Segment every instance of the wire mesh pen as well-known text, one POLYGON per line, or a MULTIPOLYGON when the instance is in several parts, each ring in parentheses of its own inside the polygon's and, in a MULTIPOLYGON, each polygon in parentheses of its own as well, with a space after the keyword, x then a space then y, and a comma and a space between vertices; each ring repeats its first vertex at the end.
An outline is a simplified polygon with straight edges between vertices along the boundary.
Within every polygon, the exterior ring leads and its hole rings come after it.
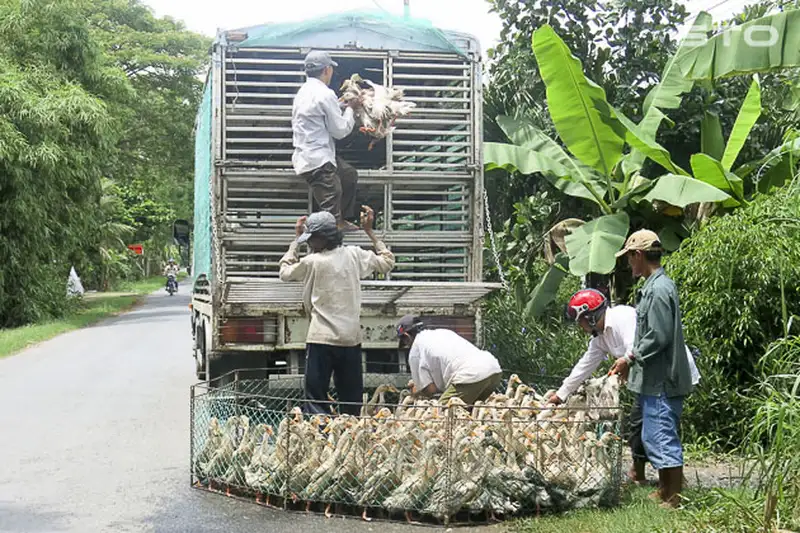
MULTIPOLYGON (((538 387, 511 383, 484 402, 470 407, 455 399, 442 406, 434 400, 414 401, 392 383, 365 383, 373 398, 362 406, 361 416, 339 415, 336 401, 310 403, 302 399, 302 376, 252 377, 252 373, 218 388, 195 384, 191 393, 191 482, 196 487, 284 509, 360 516, 365 519, 385 519, 446 525, 481 522, 588 507, 617 505, 620 496, 622 449, 619 407, 592 403, 590 390, 585 402, 552 409, 542 407, 538 387)), ((400 382, 408 376, 385 376, 400 382)))

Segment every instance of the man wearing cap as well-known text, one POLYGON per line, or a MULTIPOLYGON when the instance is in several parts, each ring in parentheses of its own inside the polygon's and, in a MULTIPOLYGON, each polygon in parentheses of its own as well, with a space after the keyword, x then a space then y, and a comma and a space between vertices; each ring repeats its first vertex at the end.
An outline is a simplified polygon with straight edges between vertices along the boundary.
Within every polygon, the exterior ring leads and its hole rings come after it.
POLYGON ((368 207, 362 206, 361 222, 363 229, 372 242, 375 252, 368 251, 357 246, 342 246, 343 235, 333 214, 325 211, 299 218, 296 224, 296 238, 280 262, 280 280, 285 281, 298 281, 303 283, 303 303, 310 320, 306 341, 305 394, 309 402, 307 410, 314 413, 328 413, 324 404, 327 400, 330 380, 333 375, 339 401, 344 403, 341 412, 353 415, 359 415, 363 391, 360 315, 361 307, 361 289, 360 280, 376 272, 385 274, 393 268, 395 259, 385 244, 376 237, 373 230, 374 212, 368 207), (300 260, 297 249, 299 245, 306 242, 312 252, 300 260))
POLYGON ((635 277, 644 277, 646 281, 637 296, 637 326, 632 351, 616 361, 610 372, 628 379, 628 388, 639 396, 642 413, 642 440, 649 460, 659 474, 659 490, 655 493, 666 507, 676 507, 679 503, 683 477, 683 455, 679 432, 684 398, 693 391, 692 375, 685 347, 677 288, 661 266, 662 246, 656 233, 641 229, 630 236, 617 256, 625 255, 635 277))
POLYGON ((417 317, 406 315, 398 323, 397 332, 401 348, 410 348, 408 360, 413 382, 413 392, 415 396, 429 397, 441 392, 440 403, 446 403, 451 397, 458 397, 468 405, 485 400, 495 391, 502 381, 502 372, 499 362, 491 353, 481 350, 453 331, 446 329, 426 329, 423 321, 417 317))
POLYGON ((335 93, 329 87, 334 69, 337 65, 326 51, 312 51, 306 56, 304 65, 307 79, 294 98, 292 113, 292 122, 294 151, 292 159, 295 172, 306 180, 320 209, 331 213, 337 221, 339 229, 353 230, 356 226, 347 220, 356 214, 356 189, 358 176, 356 170, 336 155, 335 140, 343 139, 352 131, 355 121, 352 107, 346 107, 343 112, 335 93))
MULTIPOLYGON (((565 402, 608 356, 614 360, 633 352, 636 329, 636 309, 626 305, 609 306, 607 296, 594 289, 584 289, 577 292, 570 298, 567 308, 567 316, 578 324, 591 338, 587 349, 573 368, 569 376, 563 380, 561 387, 547 398, 547 402, 552 405, 559 405, 565 402)), ((628 441, 634 463, 628 474, 630 481, 639 484, 647 484, 645 469, 648 458, 642 442, 642 415, 641 408, 637 398, 628 417, 629 432, 628 441)), ((690 367, 693 386, 699 382, 700 376, 688 346, 685 349, 690 367)))

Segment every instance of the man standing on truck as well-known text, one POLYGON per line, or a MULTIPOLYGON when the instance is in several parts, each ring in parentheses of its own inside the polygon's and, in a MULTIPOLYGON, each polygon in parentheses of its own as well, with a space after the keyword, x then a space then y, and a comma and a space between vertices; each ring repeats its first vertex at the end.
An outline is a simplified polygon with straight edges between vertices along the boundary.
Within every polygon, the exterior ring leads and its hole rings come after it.
MULTIPOLYGON (((326 51, 312 51, 306 56, 304 64, 307 80, 294 98, 292 113, 292 122, 294 151, 292 160, 295 173, 306 180, 320 209, 334 214, 339 230, 351 231, 358 228, 347 220, 355 216, 356 189, 358 177, 357 170, 336 155, 335 140, 343 139, 351 132, 355 124, 353 108, 349 106, 342 110, 335 93, 329 87, 334 70, 338 66, 326 51)), ((356 100, 349 105, 359 105, 356 100)))
POLYGON ((285 281, 303 281, 303 306, 311 317, 306 342, 305 393, 308 411, 321 414, 327 413, 324 402, 328 401, 328 389, 332 374, 339 401, 343 403, 340 412, 358 416, 363 393, 360 314, 361 310, 361 280, 377 272, 386 274, 394 267, 395 259, 390 250, 373 234, 374 212, 370 207, 362 206, 361 222, 363 229, 372 242, 375 252, 365 250, 357 246, 342 246, 343 235, 334 216, 326 211, 299 218, 296 225, 296 238, 280 262, 280 280, 285 281), (306 241, 312 253, 299 260, 297 247, 306 241))
POLYGON ((485 400, 495 391, 502 381, 502 371, 498 360, 490 353, 480 349, 454 331, 447 329, 426 329, 423 321, 417 317, 406 315, 398 322, 397 333, 401 348, 410 348, 408 360, 413 382, 412 395, 424 397, 429 397, 441 392, 440 403, 446 403, 450 398, 458 397, 468 405, 485 400))

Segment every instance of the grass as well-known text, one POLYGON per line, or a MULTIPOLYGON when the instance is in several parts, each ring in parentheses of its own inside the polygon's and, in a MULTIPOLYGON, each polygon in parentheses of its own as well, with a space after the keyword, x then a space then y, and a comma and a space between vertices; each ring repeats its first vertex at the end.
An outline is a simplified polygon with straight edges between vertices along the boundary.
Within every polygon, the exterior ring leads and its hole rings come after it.
POLYGON ((123 284, 117 292, 103 293, 89 293, 70 311, 61 319, 9 329, 0 329, 0 358, 11 355, 33 345, 50 339, 61 334, 90 325, 100 320, 130 309, 140 301, 144 295, 149 294, 163 287, 165 283, 163 276, 155 276, 138 282, 123 284))
POLYGON ((621 507, 613 509, 578 510, 561 515, 547 516, 515 522, 509 529, 515 533, 667 533, 692 531, 692 518, 687 512, 661 509, 658 505, 647 498, 650 488, 636 488, 625 494, 621 507))

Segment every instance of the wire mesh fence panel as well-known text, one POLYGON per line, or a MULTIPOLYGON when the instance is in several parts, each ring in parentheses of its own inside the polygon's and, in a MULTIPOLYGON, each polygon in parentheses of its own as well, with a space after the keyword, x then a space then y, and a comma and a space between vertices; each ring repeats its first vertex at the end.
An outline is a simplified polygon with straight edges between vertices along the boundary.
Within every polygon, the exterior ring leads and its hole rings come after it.
POLYGON ((443 524, 467 521, 478 521, 618 503, 621 480, 622 443, 616 378, 589 380, 563 407, 546 406, 541 390, 511 376, 499 391, 470 407, 456 397, 443 404, 435 399, 418 399, 391 384, 371 385, 372 397, 358 406, 360 416, 334 414, 343 406, 334 401, 307 403, 291 388, 274 388, 263 379, 240 379, 219 388, 194 386, 192 398, 192 480, 197 486, 292 509, 361 515, 365 519, 423 520, 443 524), (293 391, 287 396, 265 394, 275 392, 293 391))

